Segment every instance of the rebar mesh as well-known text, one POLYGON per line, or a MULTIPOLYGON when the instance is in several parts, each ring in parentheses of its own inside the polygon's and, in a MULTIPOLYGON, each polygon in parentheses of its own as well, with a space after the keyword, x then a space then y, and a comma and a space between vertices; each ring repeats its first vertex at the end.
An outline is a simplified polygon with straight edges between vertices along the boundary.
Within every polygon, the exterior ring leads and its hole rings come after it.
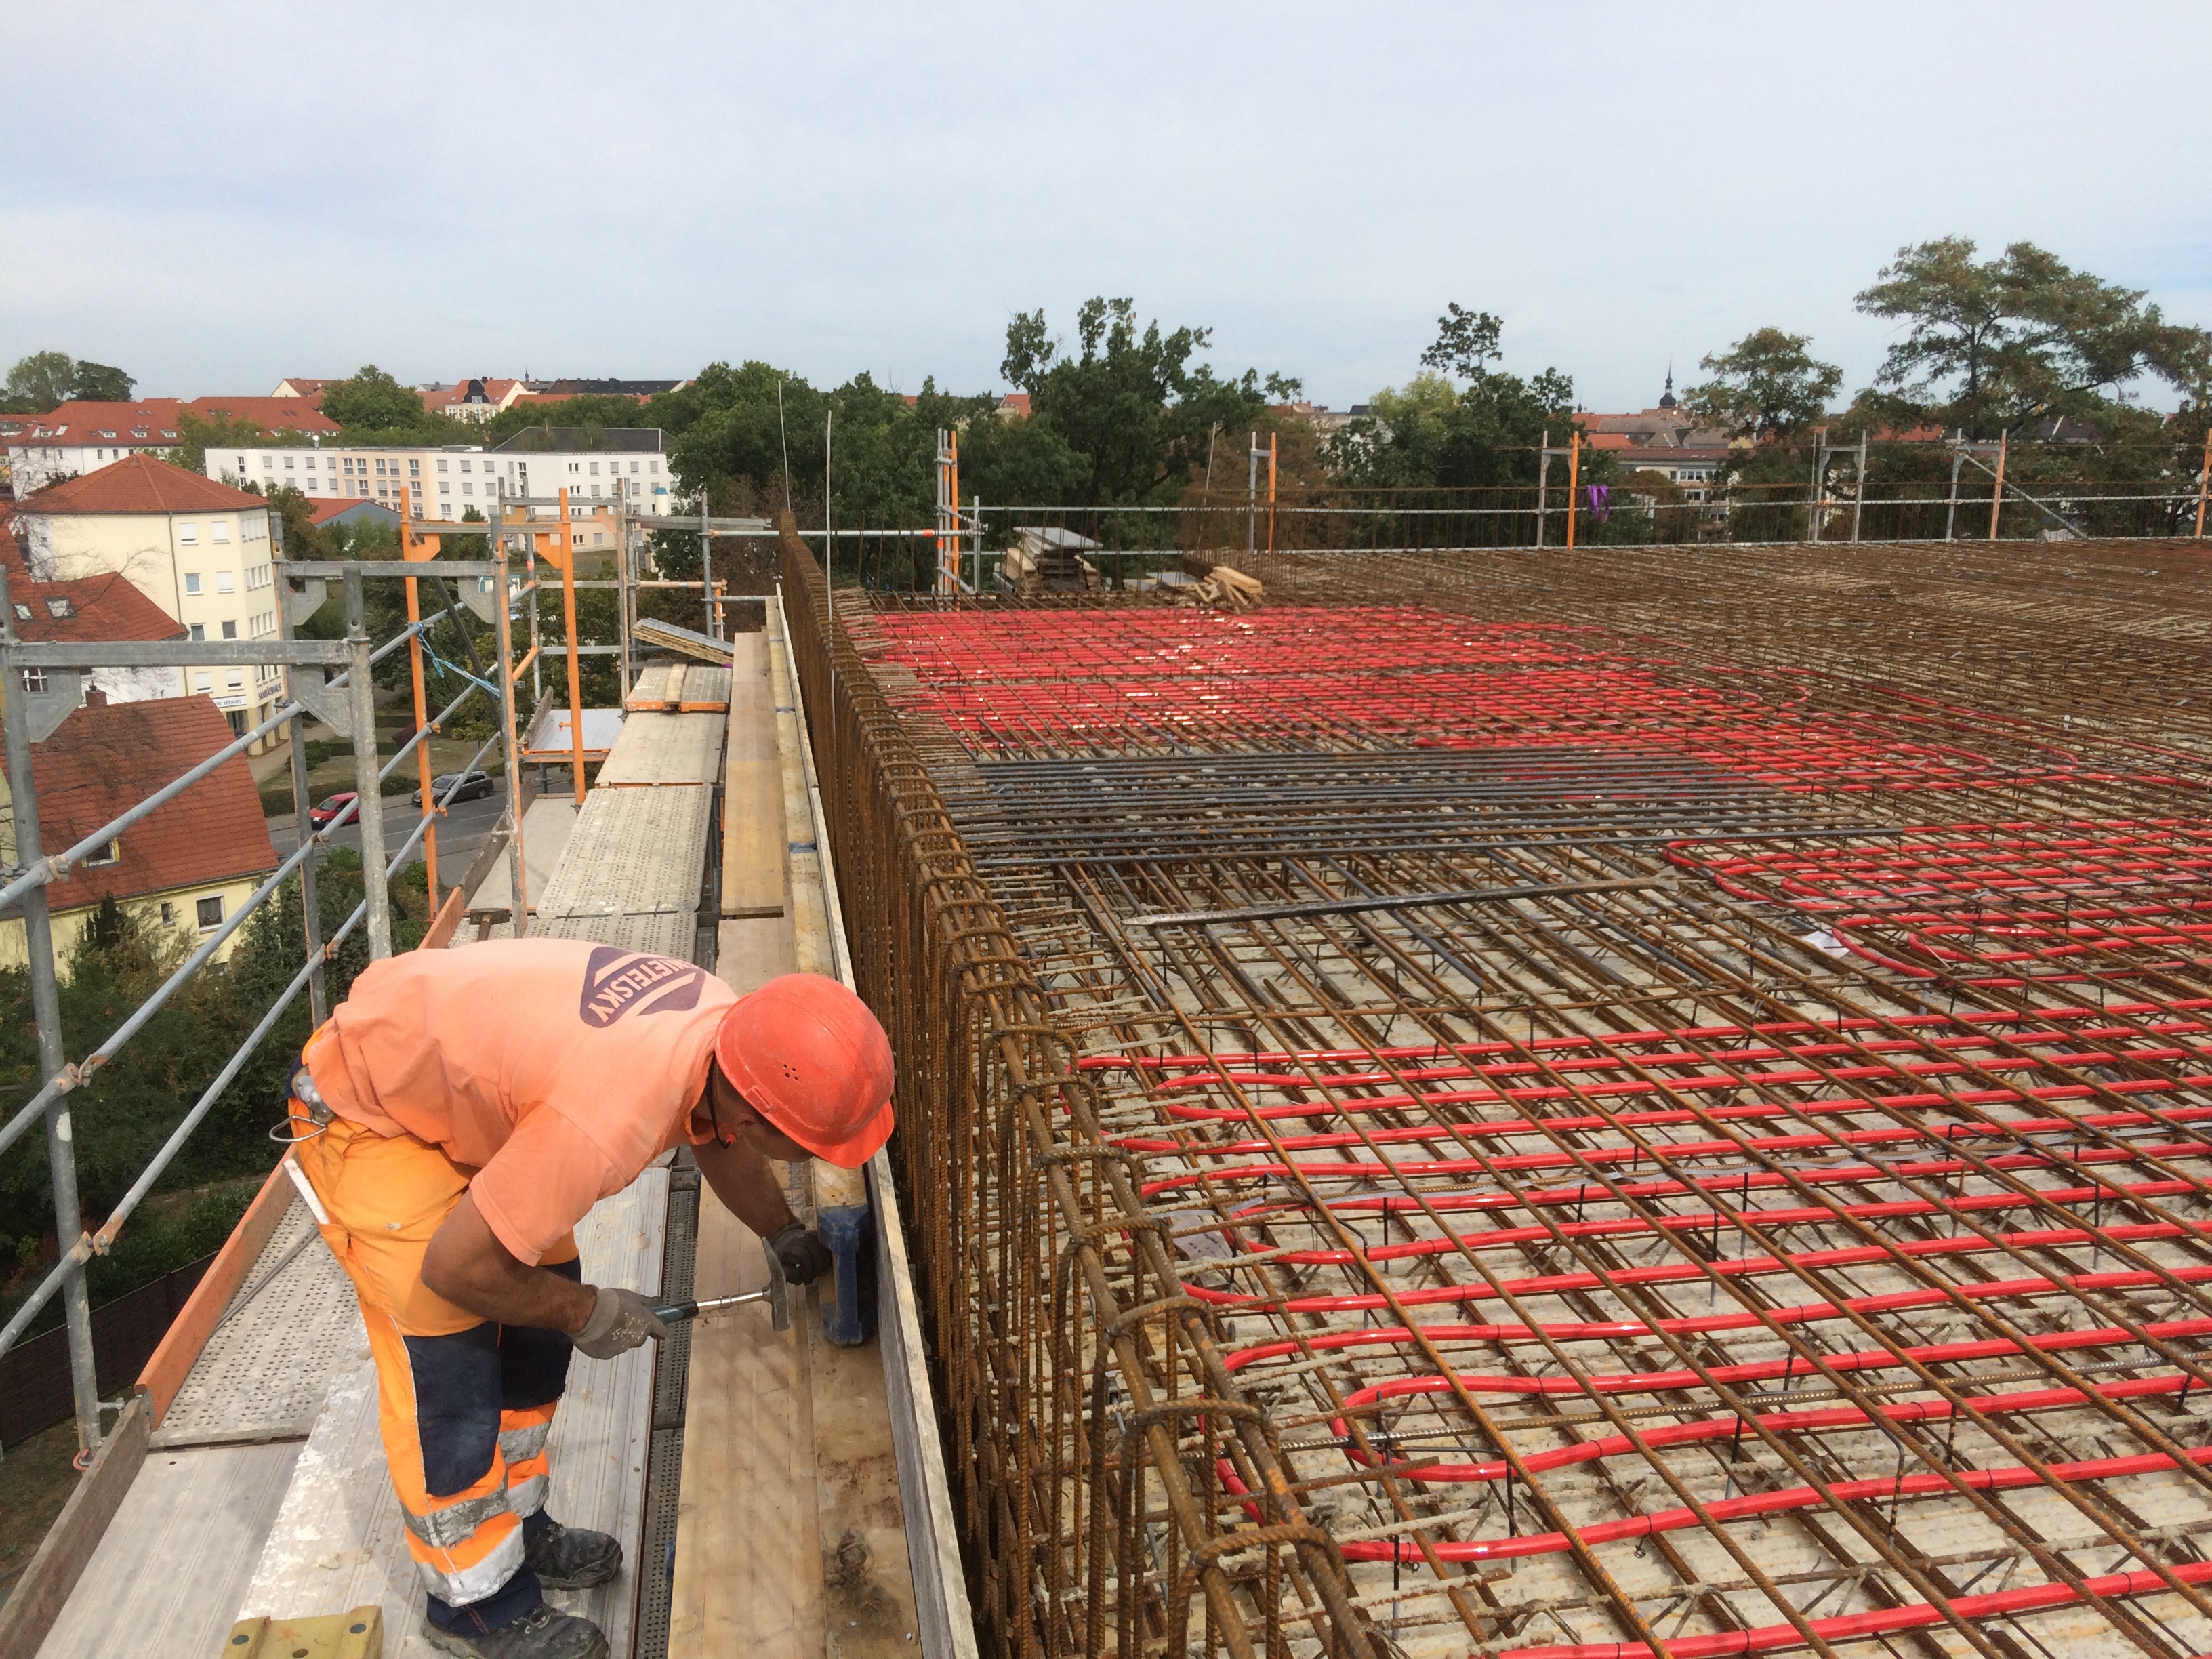
POLYGON ((1279 562, 1270 584, 1325 601, 1231 617, 1138 603, 825 612, 820 574, 788 536, 785 570, 862 975, 901 1055, 901 1150, 982 1636, 1000 1653, 1507 1653, 1541 1659, 1881 1648, 2028 1659, 2071 1650, 2192 1656, 2212 1649, 2212 1437, 2203 1429, 2212 1332, 2212 921, 2203 718, 2186 709, 2180 622, 2212 613, 2201 575, 2160 588, 2164 635, 2134 605, 2144 553, 2069 547, 1969 554, 1841 550, 1613 549, 1583 562, 1500 555, 1279 562))

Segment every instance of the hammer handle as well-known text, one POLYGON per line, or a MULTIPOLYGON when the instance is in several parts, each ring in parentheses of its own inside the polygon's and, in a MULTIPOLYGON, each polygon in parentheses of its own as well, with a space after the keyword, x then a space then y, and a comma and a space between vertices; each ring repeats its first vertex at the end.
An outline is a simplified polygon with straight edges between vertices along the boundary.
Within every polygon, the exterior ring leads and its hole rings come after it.
POLYGON ((695 1300, 656 1305, 653 1312, 665 1323, 692 1320, 703 1312, 744 1304, 767 1301, 770 1294, 766 1289, 734 1296, 702 1301, 695 1300))

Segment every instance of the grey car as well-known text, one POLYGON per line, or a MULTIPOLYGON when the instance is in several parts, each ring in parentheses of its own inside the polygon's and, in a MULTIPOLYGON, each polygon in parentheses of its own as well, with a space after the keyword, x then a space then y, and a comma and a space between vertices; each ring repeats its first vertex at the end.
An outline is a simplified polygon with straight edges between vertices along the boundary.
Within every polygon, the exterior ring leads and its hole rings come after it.
MULTIPOLYGON (((463 773, 442 775, 433 778, 431 788, 434 799, 441 801, 463 801, 489 797, 495 793, 495 784, 489 775, 478 770, 463 773)), ((419 808, 423 803, 422 792, 418 788, 410 797, 411 804, 419 808)))

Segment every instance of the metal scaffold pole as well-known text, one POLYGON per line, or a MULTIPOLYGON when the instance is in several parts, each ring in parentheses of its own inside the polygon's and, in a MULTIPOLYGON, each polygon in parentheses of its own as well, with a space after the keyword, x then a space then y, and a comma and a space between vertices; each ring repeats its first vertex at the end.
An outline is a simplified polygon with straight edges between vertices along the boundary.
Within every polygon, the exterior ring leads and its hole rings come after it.
POLYGON ((510 833, 507 848, 512 903, 511 925, 514 938, 528 935, 528 896, 520 755, 514 698, 520 672, 513 660, 513 636, 507 552, 503 535, 494 550, 497 565, 495 625, 501 697, 503 766, 507 787, 510 833))
POLYGON ((344 605, 348 641, 353 654, 349 673, 349 691, 354 728, 352 742, 356 762, 356 808, 370 959, 388 958, 392 950, 389 895, 386 878, 383 809, 378 751, 370 641, 366 629, 363 581, 358 569, 347 571, 344 579, 344 605))
MULTIPOLYGON (((84 1235, 73 1146, 73 1125, 68 1090, 57 1092, 44 1109, 57 1239, 67 1265, 63 1289, 73 1406, 81 1449, 88 1452, 98 1446, 101 1435, 96 1367, 82 1261, 67 1260, 84 1235)), ((49 901, 44 884, 25 892, 21 901, 40 1079, 52 1084, 66 1066, 49 901)), ((32 761, 28 687, 24 674, 10 667, 5 688, 5 747, 10 785, 14 835, 13 863, 27 870, 44 858, 32 761)), ((17 643, 4 567, 0 565, 0 643, 17 643)))
MULTIPOLYGON (((313 1024, 319 1028, 329 1015, 327 976, 323 959, 317 875, 319 855, 310 855, 300 865, 303 945, 311 969, 308 989, 313 1024)), ((297 837, 303 844, 314 831, 309 817, 313 803, 305 752, 306 714, 295 710, 287 726, 297 837)), ((290 585, 278 562, 277 617, 280 640, 289 641, 294 637, 290 585)), ((289 666, 284 670, 286 700, 297 701, 291 678, 296 672, 319 675, 322 671, 311 667, 301 670, 289 666)))
POLYGON ((586 798, 585 757, 575 592, 576 538, 573 532, 569 489, 564 487, 558 493, 563 595, 563 615, 568 659, 567 673, 570 720, 574 796, 580 807, 586 798))

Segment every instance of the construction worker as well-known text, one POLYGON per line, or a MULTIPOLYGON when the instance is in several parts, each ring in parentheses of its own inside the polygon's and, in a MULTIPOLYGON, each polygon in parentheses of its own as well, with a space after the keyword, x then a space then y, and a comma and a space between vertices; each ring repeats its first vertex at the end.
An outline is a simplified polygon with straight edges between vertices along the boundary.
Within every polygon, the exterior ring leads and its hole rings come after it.
POLYGON ((790 1282, 806 1284, 830 1266, 829 1249, 791 1213, 768 1161, 817 1157, 855 1169, 884 1144, 892 1128, 892 1059, 882 1027, 848 989, 817 975, 786 975, 742 999, 695 964, 585 942, 527 939, 409 953, 371 964, 301 1053, 289 1107, 297 1160, 318 1200, 322 1233, 356 1286, 379 1376, 381 1437, 426 1595, 425 1637, 439 1651, 483 1659, 601 1659, 608 1647, 597 1625, 548 1607, 542 1589, 581 1589, 611 1582, 622 1570, 620 1545, 606 1534, 563 1527, 546 1513, 547 1441, 573 1352, 605 1361, 667 1331, 639 1290, 583 1284, 573 1229, 599 1200, 623 1190, 661 1153, 687 1144, 719 1200, 769 1243, 790 1282))

